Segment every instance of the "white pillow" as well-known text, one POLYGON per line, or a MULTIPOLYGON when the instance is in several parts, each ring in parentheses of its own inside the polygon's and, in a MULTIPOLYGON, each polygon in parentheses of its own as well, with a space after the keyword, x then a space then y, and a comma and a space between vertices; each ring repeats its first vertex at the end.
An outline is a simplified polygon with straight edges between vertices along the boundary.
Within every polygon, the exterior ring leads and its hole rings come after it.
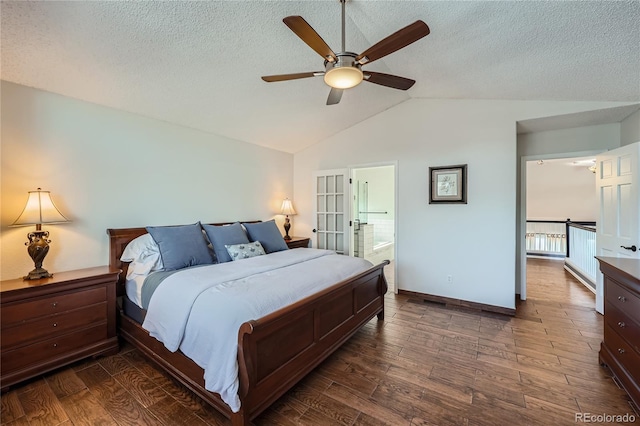
POLYGON ((152 272, 163 269, 163 264, 158 245, 150 234, 144 234, 131 241, 125 248, 121 256, 120 260, 124 262, 131 262, 127 271, 127 280, 136 275, 147 275, 152 272))
POLYGON ((123 252, 121 256, 120 260, 126 262, 131 262, 135 260, 142 255, 145 251, 159 252, 158 245, 150 234, 147 233, 134 239, 128 243, 123 252))

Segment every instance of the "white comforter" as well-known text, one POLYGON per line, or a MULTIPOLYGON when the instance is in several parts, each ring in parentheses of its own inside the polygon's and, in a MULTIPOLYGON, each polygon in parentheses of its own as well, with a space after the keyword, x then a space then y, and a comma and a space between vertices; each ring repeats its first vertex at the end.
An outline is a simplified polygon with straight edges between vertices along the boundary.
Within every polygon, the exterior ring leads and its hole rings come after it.
POLYGON ((205 389, 218 393, 235 413, 240 407, 237 356, 238 331, 241 324, 252 319, 257 319, 370 268, 372 264, 364 259, 338 255, 330 251, 314 249, 294 249, 243 260, 182 270, 166 278, 153 294, 143 326, 154 337, 162 342, 171 351, 180 350, 204 369, 205 389))

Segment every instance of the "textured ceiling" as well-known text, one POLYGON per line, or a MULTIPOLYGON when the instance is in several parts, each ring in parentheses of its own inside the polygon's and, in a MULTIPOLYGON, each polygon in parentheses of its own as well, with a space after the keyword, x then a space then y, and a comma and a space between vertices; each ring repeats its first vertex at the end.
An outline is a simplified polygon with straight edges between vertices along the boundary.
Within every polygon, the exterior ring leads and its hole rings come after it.
POLYGON ((325 106, 329 90, 320 77, 267 84, 259 78, 264 75, 322 70, 324 61, 285 26, 281 19, 289 15, 302 15, 336 52, 340 50, 340 5, 337 0, 273 1, 136 2, 104 1, 65 2, 55 1, 1 1, 1 79, 288 152, 298 151, 412 97, 521 100, 640 101, 640 1, 349 1, 346 6, 346 48, 357 53, 419 18, 431 28, 431 35, 364 68, 416 79, 416 86, 405 92, 365 83, 346 91, 339 105, 325 106))

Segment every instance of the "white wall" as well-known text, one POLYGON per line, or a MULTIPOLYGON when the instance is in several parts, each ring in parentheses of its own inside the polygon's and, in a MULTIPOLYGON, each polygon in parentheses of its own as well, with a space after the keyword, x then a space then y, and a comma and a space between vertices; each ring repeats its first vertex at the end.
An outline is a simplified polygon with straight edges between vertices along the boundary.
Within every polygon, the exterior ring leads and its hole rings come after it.
POLYGON ((628 145, 640 141, 640 109, 621 122, 621 145, 628 145))
POLYGON ((2 279, 16 278, 33 269, 33 263, 26 252, 26 235, 33 227, 8 228, 21 212, 29 191, 40 187, 50 191, 57 206, 73 223, 42 227, 51 232, 51 248, 43 266, 51 272, 108 264, 108 247, 107 228, 130 227, 238 220, 269 219, 278 213, 283 198, 292 196, 292 155, 111 109, 2 81, 1 203, 0 274, 2 279))
POLYGON ((532 220, 565 220, 569 218, 575 221, 596 221, 598 214, 598 204, 595 186, 595 174, 588 170, 587 166, 571 166, 572 158, 563 160, 546 160, 541 166, 535 161, 527 161, 526 191, 527 219, 532 220))
POLYGON ((298 235, 313 235, 312 188, 312 173, 316 170, 343 168, 350 164, 364 164, 398 160, 398 233, 396 237, 396 264, 400 289, 460 299, 509 308, 515 308, 516 218, 516 121, 620 105, 616 103, 485 101, 411 99, 358 124, 294 155, 294 190, 298 215, 296 221, 298 235), (468 205, 428 205, 428 167, 468 163, 468 205), (453 283, 447 283, 447 275, 453 275, 453 283))
POLYGON ((563 154, 575 152, 592 151, 602 151, 616 148, 620 146, 621 136, 620 131, 621 127, 620 123, 613 123, 597 125, 522 134, 518 135, 518 157, 525 157, 539 155, 545 155, 545 158, 554 157, 550 154, 563 154))

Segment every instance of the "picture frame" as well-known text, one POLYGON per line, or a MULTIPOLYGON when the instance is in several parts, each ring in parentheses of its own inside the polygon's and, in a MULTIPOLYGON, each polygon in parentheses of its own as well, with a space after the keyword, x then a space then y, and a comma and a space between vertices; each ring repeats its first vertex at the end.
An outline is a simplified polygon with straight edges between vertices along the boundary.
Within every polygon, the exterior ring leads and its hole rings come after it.
POLYGON ((467 204, 467 164, 459 165, 433 167, 429 167, 429 204, 467 204))

